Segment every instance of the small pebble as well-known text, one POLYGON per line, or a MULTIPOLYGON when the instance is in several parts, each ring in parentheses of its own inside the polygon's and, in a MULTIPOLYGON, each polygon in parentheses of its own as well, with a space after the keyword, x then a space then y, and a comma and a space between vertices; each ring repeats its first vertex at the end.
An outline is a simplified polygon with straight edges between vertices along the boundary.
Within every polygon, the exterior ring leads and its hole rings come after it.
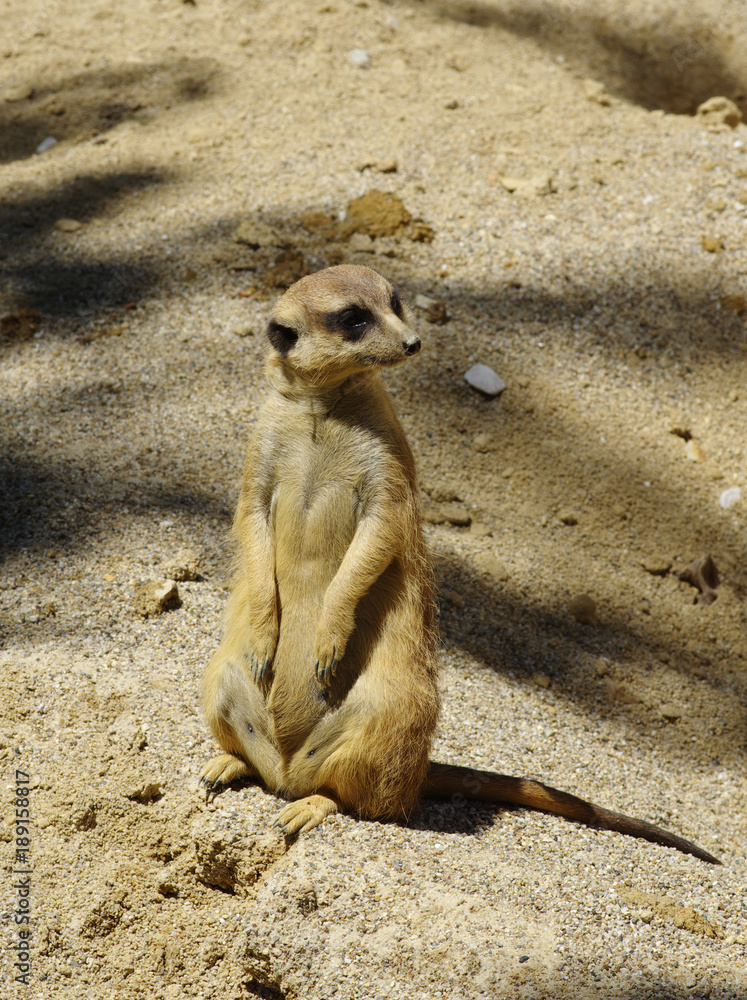
POLYGON ((163 789, 162 784, 155 782, 149 782, 132 787, 125 795, 130 800, 139 802, 143 804, 148 804, 161 798, 163 794, 163 789))
POLYGON ((55 229, 62 232, 75 232, 82 228, 82 223, 77 220, 69 218, 59 218, 54 225, 55 229))
POLYGON ((417 294, 414 299, 414 304, 417 309, 426 311, 438 301, 438 300, 422 294, 417 294))
POLYGON ((160 614, 179 607, 181 603, 177 583, 172 580, 160 580, 158 581, 141 581, 134 584, 134 602, 136 611, 145 618, 160 614))
POLYGON ((582 594, 573 598, 568 605, 569 612, 574 619, 583 624, 595 625, 599 623, 596 605, 592 597, 586 594, 582 594))
POLYGON ((664 703, 659 706, 659 712, 663 719, 669 722, 675 722, 681 718, 682 714, 681 710, 669 703, 664 703))
POLYGON ((423 522, 427 524, 436 525, 445 523, 446 518, 438 505, 424 502, 421 508, 421 514, 423 522))
POLYGON ((398 171, 398 161, 394 158, 389 158, 377 162, 375 165, 376 170, 381 173, 393 173, 398 171))
POLYGON ((465 380, 474 388, 486 395, 492 397, 497 396, 505 390, 506 384, 494 370, 483 364, 478 363, 471 367, 464 375, 465 380))
POLYGON ((717 238, 713 238, 703 235, 701 238, 701 246, 704 251, 711 253, 716 253, 721 251, 725 248, 722 240, 717 238))
POLYGON ((520 197, 533 198, 550 194, 554 191, 553 175, 547 171, 526 177, 518 177, 500 176, 500 181, 504 188, 520 197))
POLYGON ((156 880, 156 890, 162 895, 168 897, 174 897, 179 895, 179 890, 178 883, 170 873, 158 876, 156 880))
POLYGON ((455 525, 462 526, 468 526, 472 520, 471 516, 465 507, 456 503, 448 503, 441 505, 441 510, 447 521, 455 525))
POLYGON ((443 301, 420 294, 415 297, 414 304, 417 309, 425 311, 427 321, 436 324, 442 324, 448 321, 449 317, 446 305, 443 301))
POLYGON ((4 101, 9 103, 22 101, 27 99, 32 96, 33 91, 31 87, 27 85, 21 85, 14 87, 7 87, 2 93, 4 101))
POLYGON ((470 525, 470 534, 477 537, 484 537, 492 535, 492 528, 487 524, 480 522, 472 521, 470 525))
POLYGON ((194 581, 200 578, 200 558, 192 549, 184 548, 178 551, 175 559, 162 563, 160 569, 167 581, 194 581))
POLYGON ((719 504, 722 509, 728 509, 741 499, 741 489, 738 487, 732 487, 722 492, 719 498, 719 504))
POLYGON ((276 227, 254 220, 247 220, 239 225, 233 235, 233 241, 247 245, 253 249, 272 247, 282 248, 289 243, 288 238, 280 234, 276 227))
POLYGON ((543 689, 549 688, 551 682, 551 678, 548 675, 539 673, 532 675, 532 679, 535 685, 543 689))
POLYGON ((445 590, 442 594, 443 599, 449 604, 456 608, 461 609, 464 605, 464 600, 461 594, 452 590, 445 590))
POLYGON ((501 583, 507 581, 510 577, 510 572, 506 564, 496 556, 490 553, 480 553, 475 558, 475 564, 477 568, 488 575, 496 582, 501 583))
POLYGON ((714 96, 697 107, 696 116, 702 123, 708 126, 721 126, 725 125, 734 129, 742 120, 742 113, 737 105, 726 96, 714 96))
POLYGON ((584 92, 588 100, 604 106, 611 106, 611 99, 604 84, 590 78, 583 79, 584 92))
POLYGON ((352 251, 356 252, 373 253, 375 250, 374 240, 367 234, 355 232, 349 237, 348 245, 352 251))
POLYGON ((449 321, 450 317, 445 302, 436 300, 426 311, 426 318, 427 322, 438 325, 442 325, 449 321))
POLYGON ((367 50, 360 48, 353 48, 348 54, 350 59, 355 66, 362 69, 366 69, 370 67, 371 63, 371 58, 370 54, 367 50))
POLYGON ((483 453, 489 452, 495 449, 495 442, 491 435, 485 433, 481 433, 476 435, 473 441, 473 446, 474 450, 483 453))
POLYGON ((370 158, 360 161, 356 169, 360 172, 370 169, 374 170, 380 173, 395 173, 398 169, 398 162, 395 158, 391 157, 381 160, 377 160, 370 158))
POLYGON ((700 444, 695 438, 692 438, 687 441, 685 450, 688 458, 692 461, 699 464, 705 461, 707 457, 706 453, 700 444))
POLYGON ((641 564, 646 572, 656 576, 663 576, 667 574, 672 565, 672 560, 668 556, 658 553, 653 553, 642 560, 641 564))
POLYGON ((57 144, 58 140, 50 135, 42 141, 36 148, 36 153, 40 154, 43 153, 57 144))
POLYGON ((448 522, 460 526, 468 526, 471 521, 471 517, 467 511, 462 505, 454 503, 424 503, 422 509, 422 518, 425 523, 434 524, 442 524, 448 522))
POLYGON ((434 503, 441 503, 460 502, 460 497, 453 487, 446 485, 439 484, 434 486, 428 491, 434 503))
POLYGON ((213 968, 225 955, 225 947, 218 941, 209 937, 203 945, 200 955, 203 965, 207 968, 213 968))

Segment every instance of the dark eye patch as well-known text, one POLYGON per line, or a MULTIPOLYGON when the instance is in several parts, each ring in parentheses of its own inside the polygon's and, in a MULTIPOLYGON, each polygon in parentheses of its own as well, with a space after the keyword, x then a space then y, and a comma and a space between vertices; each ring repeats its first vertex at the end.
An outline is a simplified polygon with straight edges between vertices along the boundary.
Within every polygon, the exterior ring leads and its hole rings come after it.
POLYGON ((398 293, 395 291, 392 295, 390 302, 390 306, 392 310, 398 318, 403 319, 404 311, 403 305, 398 293))
POLYGON ((351 305, 339 311, 325 315, 324 322, 327 329, 331 331, 340 332, 345 340, 354 342, 360 340, 364 336, 369 325, 374 319, 373 313, 367 308, 356 305, 351 305))

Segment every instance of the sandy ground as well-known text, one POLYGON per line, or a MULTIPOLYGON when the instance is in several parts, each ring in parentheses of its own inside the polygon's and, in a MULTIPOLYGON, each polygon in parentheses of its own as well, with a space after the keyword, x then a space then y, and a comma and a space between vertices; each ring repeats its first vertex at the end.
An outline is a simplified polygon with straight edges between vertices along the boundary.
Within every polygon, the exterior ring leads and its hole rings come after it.
POLYGON ((125 5, 1 0, 0 27, 0 437, 2 881, 2 996, 65 998, 299 997, 740 998, 747 996, 745 685, 747 678, 747 128, 693 114, 706 98, 728 96, 747 114, 746 36, 743 0, 537 0, 469 3, 362 0, 135 0, 125 5), (346 259, 371 265, 397 282, 416 309, 425 351, 388 379, 419 463, 440 589, 444 708, 435 757, 535 777, 687 835, 724 859, 720 869, 651 844, 528 811, 429 803, 405 826, 337 817, 291 844, 271 827, 280 802, 250 784, 203 803, 195 778, 215 747, 199 712, 199 677, 219 638, 230 554, 226 543, 246 440, 263 397, 264 324, 274 298, 295 275, 346 259), (136 582, 176 577, 181 606, 145 619, 137 610, 136 582), (709 554, 720 574, 711 604, 678 574, 709 554), (486 400, 463 380, 476 361, 492 366, 508 384, 502 396, 486 400), (393 222, 374 212, 351 227, 355 199, 374 189, 397 196, 393 222), (459 504, 465 526, 445 520, 444 503, 459 504), (596 612, 574 618, 579 595, 592 598, 596 612), (719 498, 738 487, 742 498, 725 508, 719 498))

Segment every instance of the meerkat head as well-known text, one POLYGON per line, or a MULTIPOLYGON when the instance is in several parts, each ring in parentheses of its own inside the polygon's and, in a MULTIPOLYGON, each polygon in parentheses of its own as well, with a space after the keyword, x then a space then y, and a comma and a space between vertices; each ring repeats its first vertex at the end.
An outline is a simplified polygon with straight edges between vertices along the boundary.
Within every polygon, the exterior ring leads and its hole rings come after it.
POLYGON ((420 350, 420 339, 408 325, 403 304, 397 292, 389 282, 371 269, 356 265, 342 265, 329 268, 303 278, 288 289, 273 309, 267 332, 271 348, 271 367, 279 366, 288 377, 321 387, 339 384, 350 375, 399 365, 420 350))

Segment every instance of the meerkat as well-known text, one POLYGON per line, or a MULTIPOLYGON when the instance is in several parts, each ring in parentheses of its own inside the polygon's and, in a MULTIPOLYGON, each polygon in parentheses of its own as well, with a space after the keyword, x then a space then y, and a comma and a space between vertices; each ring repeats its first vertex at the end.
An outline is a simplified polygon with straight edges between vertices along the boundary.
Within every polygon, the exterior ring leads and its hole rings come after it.
POLYGON ((422 342, 409 326, 400 295, 386 279, 366 267, 341 264, 304 277, 285 292, 270 315, 266 369, 269 392, 250 441, 234 524, 238 555, 234 581, 227 606, 224 639, 204 672, 203 701, 207 720, 224 753, 207 763, 200 778, 209 796, 236 779, 255 779, 289 801, 280 811, 277 823, 286 834, 304 833, 338 810, 377 820, 407 820, 423 797, 479 800, 531 807, 673 847, 712 863, 719 861, 696 845, 645 822, 618 814, 535 781, 428 761, 439 710, 434 580, 421 522, 414 458, 380 373, 418 354, 422 342))

